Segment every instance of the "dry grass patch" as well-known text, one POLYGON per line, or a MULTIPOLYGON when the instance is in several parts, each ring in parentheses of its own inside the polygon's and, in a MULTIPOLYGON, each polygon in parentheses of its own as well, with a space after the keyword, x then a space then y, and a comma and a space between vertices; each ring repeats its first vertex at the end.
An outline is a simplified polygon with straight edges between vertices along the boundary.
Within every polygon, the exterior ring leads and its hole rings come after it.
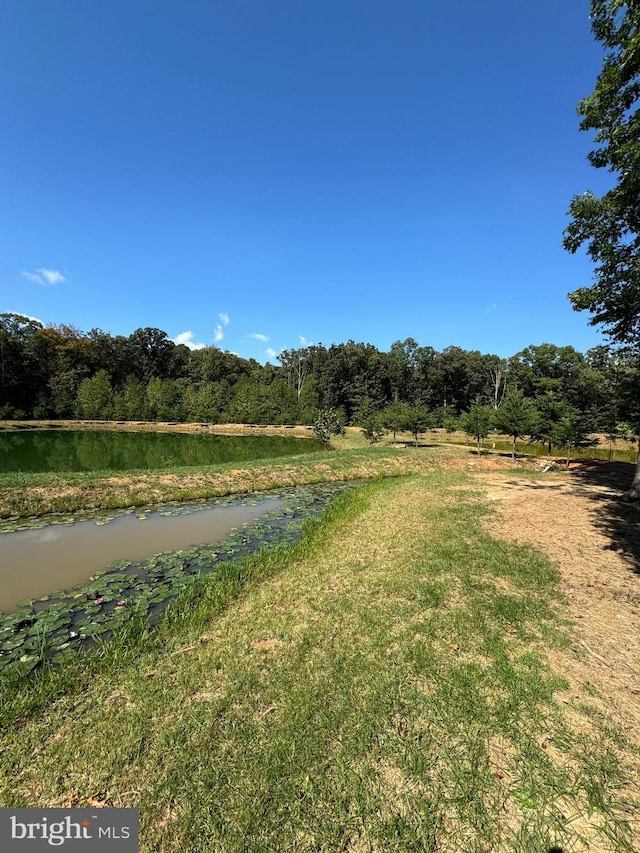
POLYGON ((0 491, 0 518, 36 516, 54 513, 151 505, 158 502, 207 498, 322 482, 368 479, 378 476, 393 477, 419 472, 429 472, 446 460, 454 459, 464 451, 445 448, 424 448, 410 450, 358 446, 354 448, 296 457, 296 461, 260 460, 240 469, 231 465, 208 468, 181 468, 153 473, 115 475, 106 473, 3 475, 3 487, 0 491))
POLYGON ((197 628, 166 637, 166 649, 148 651, 126 668, 92 680, 79 706, 63 695, 7 737, 1 759, 4 804, 54 804, 74 795, 81 802, 101 791, 106 803, 140 806, 142 851, 313 851, 506 850, 523 853, 559 842, 569 851, 588 841, 593 851, 631 850, 624 797, 630 792, 619 734, 595 719, 591 732, 581 731, 566 710, 561 682, 542 661, 543 642, 561 638, 562 603, 553 567, 536 552, 498 541, 482 531, 483 509, 475 496, 456 489, 468 476, 460 471, 432 471, 409 480, 379 483, 342 497, 335 512, 275 575, 246 589, 241 598, 197 628), (38 747, 38 762, 28 759, 38 747))
MULTIPOLYGON (((601 496, 604 487, 595 485, 591 495, 587 485, 575 474, 551 475, 543 482, 530 483, 483 477, 489 497, 496 502, 496 511, 487 521, 490 530, 503 538, 531 543, 547 554, 560 569, 562 586, 568 600, 571 615, 575 622, 570 653, 552 651, 554 666, 569 678, 576 695, 605 709, 608 704, 630 739, 640 748, 640 579, 634 557, 613 549, 611 539, 598 522, 607 511, 601 496), (586 695, 583 686, 591 682, 596 689, 586 695)), ((640 507, 631 506, 624 510, 636 516, 635 525, 640 521, 640 507)), ((616 501, 615 492, 607 501, 616 501)))

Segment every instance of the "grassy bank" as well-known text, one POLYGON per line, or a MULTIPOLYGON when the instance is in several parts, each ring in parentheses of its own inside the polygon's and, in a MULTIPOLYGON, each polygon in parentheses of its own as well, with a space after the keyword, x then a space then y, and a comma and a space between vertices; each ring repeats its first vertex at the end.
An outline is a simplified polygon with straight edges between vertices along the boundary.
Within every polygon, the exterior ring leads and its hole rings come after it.
POLYGON ((626 765, 629 748, 614 723, 574 696, 547 658, 558 660, 566 649, 570 629, 555 567, 533 549, 493 539, 481 526, 485 510, 466 472, 439 469, 432 458, 420 475, 377 482, 343 497, 297 547, 261 553, 239 572, 231 566, 225 583, 214 588, 204 580, 153 636, 142 625, 105 647, 101 657, 80 661, 4 698, 0 770, 0 805, 103 805, 140 807, 142 851, 376 851, 545 851, 555 845, 565 850, 633 851, 628 820, 633 817, 626 765))
MULTIPOLYGON (((333 438, 330 451, 311 453, 289 458, 257 460, 248 463, 190 467, 180 467, 169 463, 159 471, 34 473, 0 473, 0 530, 4 519, 18 519, 51 514, 147 506, 162 502, 204 499, 281 487, 385 476, 397 476, 428 471, 435 464, 450 458, 468 459, 471 448, 468 437, 461 433, 430 432, 421 437, 419 449, 413 447, 413 440, 408 434, 398 435, 398 444, 393 443, 390 436, 377 446, 369 445, 360 428, 348 426, 344 435, 333 438)), ((60 421, 6 422, 0 423, 0 430, 11 431, 55 426, 59 429, 104 429, 136 431, 205 432, 224 435, 284 435, 302 438, 313 437, 308 427, 282 426, 175 424, 60 421)), ((511 441, 492 439, 485 442, 486 452, 511 453, 511 441)), ((518 450, 524 457, 539 454, 544 448, 520 443, 518 450)), ((635 462, 635 451, 616 448, 615 456, 635 462)), ((599 458, 609 453, 599 447, 597 454, 599 458)))
POLYGON ((428 469, 437 459, 465 455, 465 450, 453 448, 421 448, 417 450, 391 447, 368 446, 360 430, 350 429, 345 436, 336 438, 333 450, 287 458, 256 460, 249 463, 191 467, 177 467, 169 465, 161 471, 41 473, 0 473, 0 518, 22 518, 53 513, 74 513, 82 510, 113 509, 147 505, 174 500, 190 500, 251 492, 279 487, 368 478, 378 475, 395 476, 428 469))

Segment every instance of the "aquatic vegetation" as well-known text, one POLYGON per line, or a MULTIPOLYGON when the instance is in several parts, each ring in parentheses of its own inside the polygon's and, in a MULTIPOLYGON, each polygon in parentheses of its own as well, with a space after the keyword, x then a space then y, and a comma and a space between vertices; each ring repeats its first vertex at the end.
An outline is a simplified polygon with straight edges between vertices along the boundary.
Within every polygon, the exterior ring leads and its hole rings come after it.
MULTIPOLYGON (((136 616, 148 619, 151 625, 158 620, 168 603, 176 598, 201 573, 215 573, 222 564, 248 556, 267 544, 292 543, 301 537, 304 520, 318 516, 336 495, 356 485, 352 483, 334 483, 284 489, 243 497, 240 502, 237 497, 190 505, 166 504, 158 510, 164 517, 235 503, 257 503, 277 497, 283 503, 257 520, 245 524, 223 540, 185 550, 157 553, 141 561, 119 560, 69 590, 58 590, 35 599, 26 599, 17 603, 18 611, 0 615, 0 674, 10 668, 27 673, 38 668, 46 661, 52 661, 93 646, 136 616)), ((20 529, 43 526, 42 518, 21 520, 20 529)), ((111 518, 97 518, 96 523, 108 523, 111 518)), ((132 508, 131 513, 147 516, 132 508)), ((51 523, 63 523, 62 519, 54 519, 51 523)))

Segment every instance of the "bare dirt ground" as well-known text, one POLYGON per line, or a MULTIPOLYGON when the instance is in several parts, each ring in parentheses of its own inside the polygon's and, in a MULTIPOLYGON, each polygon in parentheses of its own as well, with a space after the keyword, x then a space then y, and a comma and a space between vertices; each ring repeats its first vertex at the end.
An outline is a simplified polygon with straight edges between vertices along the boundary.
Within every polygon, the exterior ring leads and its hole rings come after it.
MULTIPOLYGON (((485 494, 494 504, 496 511, 486 522, 492 533, 506 539, 534 544, 559 567, 574 626, 571 630, 571 649, 550 653, 551 666, 570 682, 568 703, 586 702, 615 720, 631 744, 640 749, 640 507, 621 502, 619 497, 631 482, 634 467, 628 464, 587 461, 575 463, 568 472, 551 473, 531 478, 499 474, 497 469, 506 463, 495 459, 477 460, 473 467, 485 494)), ((637 752, 630 764, 635 765, 636 782, 640 782, 640 763, 637 752)))

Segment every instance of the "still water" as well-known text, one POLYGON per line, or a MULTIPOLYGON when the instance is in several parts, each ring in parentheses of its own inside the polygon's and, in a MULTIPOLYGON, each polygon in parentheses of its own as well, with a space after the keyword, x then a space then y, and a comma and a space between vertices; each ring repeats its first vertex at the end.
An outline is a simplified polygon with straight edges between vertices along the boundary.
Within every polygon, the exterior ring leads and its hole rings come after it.
POLYGON ((222 540, 233 530, 264 515, 282 504, 282 500, 271 498, 252 505, 235 505, 195 510, 185 514, 169 515, 157 513, 118 516, 105 525, 92 520, 79 521, 69 525, 58 524, 36 529, 0 534, 0 612, 12 612, 19 600, 39 597, 57 589, 69 589, 117 559, 140 560, 165 550, 181 550, 222 540))
POLYGON ((295 455, 309 453, 323 449, 316 440, 283 436, 230 436, 195 434, 134 432, 104 430, 53 430, 16 432, 0 432, 0 472, 37 472, 160 470, 169 466, 197 466, 247 462, 251 460, 295 455))

